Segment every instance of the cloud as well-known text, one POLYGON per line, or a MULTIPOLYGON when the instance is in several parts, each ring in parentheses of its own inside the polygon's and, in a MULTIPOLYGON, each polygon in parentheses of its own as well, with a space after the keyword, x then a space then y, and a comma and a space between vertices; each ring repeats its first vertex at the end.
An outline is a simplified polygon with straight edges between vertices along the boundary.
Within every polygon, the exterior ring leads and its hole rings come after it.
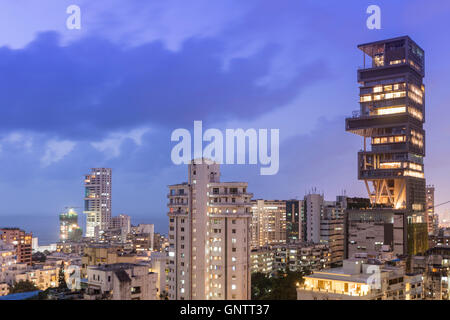
POLYGON ((149 128, 141 128, 139 129, 134 129, 126 133, 120 132, 122 133, 116 133, 110 134, 110 136, 99 142, 92 142, 91 145, 97 150, 105 153, 108 158, 112 158, 120 156, 121 147, 124 142, 129 139, 133 141, 137 147, 142 145, 142 139, 143 135, 149 131, 149 128))
POLYGON ((269 46, 251 57, 233 60, 228 70, 224 71, 219 53, 224 49, 221 41, 203 40, 191 40, 186 42, 182 50, 176 53, 168 51, 158 42, 128 49, 124 49, 108 41, 98 38, 83 39, 64 47, 60 46, 59 36, 53 32, 41 35, 23 50, 0 49, 0 106, 0 130, 26 130, 56 135, 71 140, 90 140, 107 137, 111 132, 124 131, 147 126, 173 128, 190 124, 195 120, 223 121, 229 119, 252 119, 291 101, 305 87, 317 82, 328 74, 326 64, 321 61, 315 61, 304 66, 293 79, 273 89, 258 85, 258 81, 267 75, 271 60, 279 49, 269 46))
POLYGON ((30 134, 26 134, 18 132, 12 132, 0 139, 0 152, 2 149, 2 144, 6 144, 14 148, 22 149, 30 153, 33 146, 33 138, 30 134))
POLYGON ((57 140, 51 140, 47 142, 45 149, 45 153, 41 159, 41 166, 45 167, 58 162, 68 155, 75 147, 76 143, 72 141, 66 140, 59 141, 57 140))

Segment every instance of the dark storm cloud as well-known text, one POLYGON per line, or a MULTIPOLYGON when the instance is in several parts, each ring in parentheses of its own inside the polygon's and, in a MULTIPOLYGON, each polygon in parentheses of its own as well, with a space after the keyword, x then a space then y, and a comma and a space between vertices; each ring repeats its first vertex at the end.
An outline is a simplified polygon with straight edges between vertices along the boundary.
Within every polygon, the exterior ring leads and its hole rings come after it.
POLYGON ((96 38, 87 38, 65 46, 59 45, 59 36, 54 33, 44 33, 22 50, 0 49, 0 126, 2 131, 23 129, 54 134, 73 139, 98 138, 108 132, 121 129, 128 129, 143 125, 163 126, 173 128, 190 123, 194 120, 209 120, 250 119, 270 111, 288 102, 299 93, 303 87, 318 78, 316 74, 326 74, 324 64, 315 62, 305 67, 285 86, 273 88, 256 84, 258 80, 267 74, 271 60, 278 49, 268 46, 252 57, 233 60, 225 71, 219 54, 223 49, 219 41, 205 40, 191 40, 186 42, 181 51, 175 52, 166 50, 160 42, 124 49, 108 41, 96 38))

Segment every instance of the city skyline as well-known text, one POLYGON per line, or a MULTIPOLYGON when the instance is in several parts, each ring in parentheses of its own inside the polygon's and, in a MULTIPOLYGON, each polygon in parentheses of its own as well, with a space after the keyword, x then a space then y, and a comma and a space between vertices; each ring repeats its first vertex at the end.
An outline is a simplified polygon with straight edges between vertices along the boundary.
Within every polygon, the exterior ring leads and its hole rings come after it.
MULTIPOLYGON (((280 172, 272 177, 261 177, 257 166, 222 166, 223 173, 231 180, 247 180, 255 198, 286 200, 301 197, 314 185, 331 200, 343 190, 350 196, 366 196, 364 183, 356 181, 357 160, 353 152, 360 149, 360 140, 343 131, 343 120, 358 108, 358 91, 353 78, 362 58, 356 49, 356 44, 401 36, 408 34, 428 52, 425 82, 427 86, 427 156, 425 164, 427 183, 436 186, 436 204, 447 201, 449 173, 445 171, 447 152, 443 146, 450 136, 446 123, 449 110, 444 106, 450 95, 445 88, 449 80, 450 63, 444 58, 450 42, 431 30, 444 26, 443 16, 450 11, 449 4, 423 4, 417 1, 402 1, 396 4, 380 1, 383 12, 383 28, 374 32, 364 27, 364 14, 366 5, 351 1, 338 7, 325 2, 318 4, 289 2, 286 9, 273 13, 270 4, 258 8, 251 2, 245 6, 232 2, 223 7, 198 0, 196 8, 208 8, 214 13, 235 9, 242 15, 225 14, 223 19, 195 19, 197 11, 176 10, 169 4, 157 9, 168 18, 148 23, 153 8, 150 4, 136 20, 140 31, 127 29, 123 20, 111 23, 111 33, 104 32, 106 24, 95 25, 95 20, 118 10, 111 7, 101 8, 81 2, 80 7, 87 12, 80 32, 64 30, 64 10, 45 0, 37 10, 36 20, 29 18, 21 27, 22 33, 0 36, 0 53, 5 69, 0 81, 3 85, 2 105, 11 106, 0 110, 2 119, 0 161, 4 169, 0 173, 0 192, 11 201, 0 204, 0 222, 17 217, 13 225, 20 226, 20 217, 28 215, 56 220, 61 210, 68 205, 82 207, 83 176, 90 167, 108 167, 114 170, 114 187, 113 216, 123 212, 138 221, 154 222, 160 232, 167 230, 165 211, 165 187, 185 177, 186 166, 174 166, 170 160, 170 132, 179 127, 191 128, 194 120, 203 120, 205 128, 280 128, 280 172), (411 22, 406 18, 418 11, 423 13, 423 20, 411 22), (319 11, 329 20, 323 24, 311 20, 319 11), (174 79, 179 86, 178 98, 171 96, 171 84, 174 79), (25 67, 44 78, 24 77, 25 67), (131 86, 148 93, 137 100, 131 86), (135 43, 128 43, 124 38, 136 31, 135 43), (171 33, 158 32, 158 27, 170 25, 171 33), (180 73, 166 67, 172 65, 181 66, 180 73), (18 201, 23 194, 29 195, 29 202, 18 201), (182 13, 190 17, 176 23, 182 13), (197 78, 196 82, 185 81, 187 76, 197 78), (200 103, 197 98, 206 94, 208 98, 200 103), (159 66, 155 61, 165 61, 166 68, 159 66), (55 61, 54 65, 44 65, 49 59, 55 61), (133 110, 133 117, 121 110, 133 110), (106 49, 111 59, 103 59, 106 49), (268 25, 259 22, 265 17, 268 25), (299 13, 294 17, 288 10, 299 13), (91 85, 97 92, 88 91, 91 85), (408 7, 399 11, 406 2, 408 7)), ((138 7, 132 2, 121 7, 131 16, 138 7)), ((13 4, 6 4, 4 12, 20 13, 13 4)), ((448 213, 449 207, 440 207, 437 213, 448 213)))

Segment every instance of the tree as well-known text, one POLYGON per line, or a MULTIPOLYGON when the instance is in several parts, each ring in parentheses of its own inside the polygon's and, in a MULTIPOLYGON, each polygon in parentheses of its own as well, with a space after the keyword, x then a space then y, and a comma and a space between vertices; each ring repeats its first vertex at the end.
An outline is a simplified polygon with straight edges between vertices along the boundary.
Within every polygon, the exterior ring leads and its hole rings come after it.
POLYGON ((67 285, 65 278, 65 270, 64 261, 62 261, 61 264, 59 271, 58 282, 58 289, 61 290, 65 290, 68 288, 67 285))
POLYGON ((251 294, 252 300, 264 300, 270 293, 270 291, 272 287, 272 280, 266 274, 257 272, 251 275, 251 294))
POLYGON ((160 294, 159 296, 161 300, 169 300, 168 295, 168 294, 164 289, 160 294))
POLYGON ((35 291, 39 289, 34 285, 34 283, 28 280, 21 280, 18 282, 14 283, 14 285, 13 286, 9 288, 9 294, 19 293, 35 291))
POLYGON ((257 300, 297 300, 297 295, 296 291, 297 285, 303 283, 303 275, 309 274, 309 270, 297 271, 291 271, 286 268, 286 270, 280 270, 275 276, 271 277, 261 273, 252 274, 252 299, 257 300))
POLYGON ((40 252, 37 252, 32 255, 32 261, 34 262, 38 262, 42 263, 46 261, 46 255, 44 253, 40 252))

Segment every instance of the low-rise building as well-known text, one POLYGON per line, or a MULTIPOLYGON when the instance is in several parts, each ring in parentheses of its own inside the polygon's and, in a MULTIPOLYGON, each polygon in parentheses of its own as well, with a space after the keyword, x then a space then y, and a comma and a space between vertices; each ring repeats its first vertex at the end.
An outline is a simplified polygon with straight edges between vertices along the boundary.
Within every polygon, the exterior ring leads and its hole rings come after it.
POLYGON ((149 271, 149 266, 142 264, 120 263, 114 264, 107 264, 99 266, 94 266, 88 267, 88 286, 87 291, 84 297, 88 300, 153 300, 157 299, 157 274, 149 271))
POLYGON ((331 255, 328 246, 321 244, 314 244, 298 242, 284 245, 278 245, 273 247, 274 257, 274 270, 286 270, 287 267, 291 271, 309 271, 325 269, 330 267, 331 255))
POLYGON ((108 245, 98 245, 94 244, 89 246, 84 249, 84 254, 82 258, 81 278, 87 278, 87 268, 90 266, 97 266, 103 264, 130 263, 137 263, 137 254, 128 253, 124 252, 121 247, 112 246, 108 245))
POLYGON ((250 254, 250 263, 251 273, 260 273, 269 274, 273 272, 274 260, 274 251, 269 247, 262 247, 258 249, 253 249, 250 254))
POLYGON ((371 259, 351 258, 353 259, 344 260, 343 267, 312 272, 313 274, 305 276, 303 284, 299 284, 297 288, 297 300, 419 300, 423 299, 423 282, 421 274, 406 274, 404 266, 385 264, 379 260, 371 259))

